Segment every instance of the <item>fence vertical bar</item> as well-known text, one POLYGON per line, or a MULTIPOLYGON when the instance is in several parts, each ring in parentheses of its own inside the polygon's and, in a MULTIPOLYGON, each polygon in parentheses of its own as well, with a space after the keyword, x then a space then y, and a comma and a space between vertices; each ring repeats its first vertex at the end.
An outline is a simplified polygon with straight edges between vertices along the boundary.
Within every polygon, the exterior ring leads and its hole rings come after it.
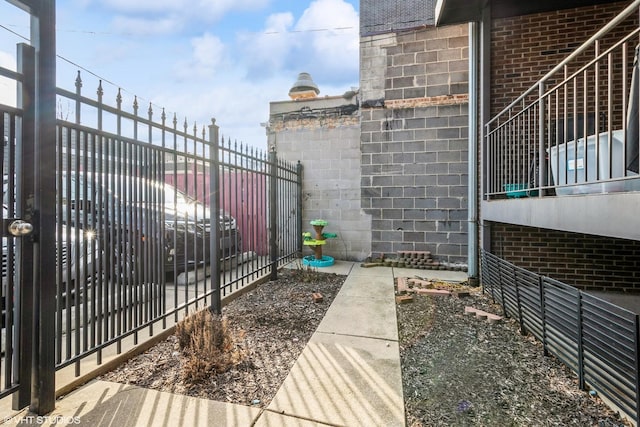
MULTIPOLYGON (((539 145, 538 150, 538 186, 540 187, 547 184, 544 181, 545 175, 544 160, 546 155, 545 146, 545 118, 546 120, 544 97, 544 81, 541 81, 539 85, 539 111, 538 124, 539 128, 538 141, 539 145)), ((537 196, 542 197, 544 192, 541 187, 537 196)))
POLYGON ((215 119, 212 119, 209 128, 209 138, 210 146, 209 153, 210 171, 209 182, 210 194, 209 198, 210 224, 210 249, 209 254, 210 258, 211 272, 210 277, 212 290, 211 307, 212 313, 221 314, 222 305, 221 302, 221 272, 220 257, 218 256, 220 245, 219 217, 220 205, 220 180, 219 175, 220 171, 219 150, 218 138, 219 134, 219 128, 215 123, 215 119))
POLYGON ((297 234, 297 250, 300 256, 302 256, 303 248, 302 225, 303 200, 302 193, 303 188, 302 186, 303 182, 302 179, 303 167, 302 163, 298 161, 296 166, 297 186, 297 202, 298 200, 297 207, 296 230, 297 234))
MULTIPOLYGON (((13 395, 12 409, 19 410, 29 405, 31 397, 31 378, 33 355, 33 319, 32 315, 33 293, 33 245, 30 237, 25 237, 17 240, 17 252, 20 256, 19 267, 19 281, 20 285, 18 300, 17 311, 14 321, 18 332, 17 343, 18 368, 17 377, 19 386, 18 392, 13 395)), ((26 221, 31 222, 33 213, 28 201, 32 199, 34 188, 33 173, 27 165, 34 165, 34 141, 35 117, 34 104, 28 99, 34 99, 35 85, 35 53, 34 48, 26 44, 19 44, 17 58, 18 72, 24 76, 18 92, 18 107, 23 110, 22 131, 22 138, 19 153, 20 158, 15 162, 19 165, 21 184, 16 202, 19 209, 19 216, 26 221)), ((7 341, 12 340, 10 332, 12 328, 8 325, 6 329, 7 341)), ((11 359, 7 356, 7 363, 11 363, 11 359)))
POLYGON ((542 336, 543 351, 545 356, 549 356, 547 341, 546 321, 545 317, 546 307, 545 301, 544 282, 544 276, 538 276, 539 283, 540 301, 542 336))
POLYGON ((515 286, 516 299, 518 312, 518 319, 520 326, 520 331, 521 335, 526 335, 527 333, 526 329, 524 325, 522 311, 522 306, 521 302, 519 285, 518 283, 516 269, 515 264, 513 267, 514 284, 515 286))
POLYGON ((82 82, 80 70, 77 70, 77 76, 75 82, 76 91, 75 106, 75 124, 81 124, 81 110, 82 82))
POLYGON ((578 360, 578 368, 579 386, 581 390, 585 390, 584 366, 583 343, 583 334, 582 311, 582 293, 578 290, 577 296, 578 300, 577 309, 577 320, 578 360))
POLYGON ((636 418, 636 422, 640 421, 640 315, 636 314, 634 319, 635 335, 635 390, 636 418))
POLYGON ((275 150, 269 152, 270 179, 269 192, 269 207, 270 253, 270 260, 271 264, 270 269, 270 280, 276 280, 277 278, 278 247, 277 240, 277 213, 278 215, 277 208, 278 171, 277 154, 275 150))
POLYGON ((503 309, 503 313, 505 318, 509 318, 509 316, 506 305, 502 275, 502 270, 499 264, 498 265, 498 281, 500 288, 500 294, 501 302, 503 309))

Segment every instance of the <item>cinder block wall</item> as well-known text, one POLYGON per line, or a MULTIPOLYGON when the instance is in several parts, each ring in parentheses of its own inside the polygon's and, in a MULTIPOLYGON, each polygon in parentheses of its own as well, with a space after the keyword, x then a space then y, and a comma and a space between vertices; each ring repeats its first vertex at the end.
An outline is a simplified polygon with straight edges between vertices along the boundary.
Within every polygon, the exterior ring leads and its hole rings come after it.
POLYGON ((632 240, 610 238, 497 223, 491 223, 491 252, 496 255, 514 264, 526 269, 555 279, 582 289, 594 291, 611 290, 639 293, 640 286, 640 242, 632 240))
POLYGON ((431 28, 361 38, 361 94, 362 206, 372 217, 372 251, 374 255, 394 255, 400 250, 430 250, 436 260, 466 263, 467 259, 468 109, 468 41, 467 25, 438 28, 431 28))
MULTIPOLYGON (((338 233, 337 239, 329 239, 323 249, 323 254, 342 260, 363 261, 371 252, 371 217, 361 209, 360 196, 360 129, 359 116, 355 114, 351 116, 334 117, 329 116, 301 120, 272 117, 268 133, 269 146, 277 148, 278 156, 286 160, 295 162, 299 160, 303 166, 303 231, 314 231, 309 221, 320 218, 329 221, 324 231, 338 233)), ((303 256, 311 255, 312 251, 305 246, 303 256)))

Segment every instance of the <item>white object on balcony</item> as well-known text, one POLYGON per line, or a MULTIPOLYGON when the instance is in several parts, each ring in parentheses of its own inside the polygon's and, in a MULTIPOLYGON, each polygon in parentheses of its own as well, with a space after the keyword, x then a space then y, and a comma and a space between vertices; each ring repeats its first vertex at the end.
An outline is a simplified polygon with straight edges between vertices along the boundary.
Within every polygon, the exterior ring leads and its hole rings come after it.
MULTIPOLYGON (((587 140, 585 158, 585 143, 584 138, 577 139, 577 154, 575 147, 576 141, 570 141, 549 148, 552 174, 556 186, 602 181, 612 178, 619 178, 624 176, 624 170, 622 162, 624 139, 624 131, 615 129, 612 133, 612 150, 611 175, 610 174, 609 149, 609 132, 603 132, 599 134, 599 148, 596 156, 596 135, 588 135, 587 140), (598 176, 595 175, 597 166, 598 176)), ((556 188, 557 195, 600 191, 595 188, 590 191, 579 190, 567 187, 563 188, 556 188)))

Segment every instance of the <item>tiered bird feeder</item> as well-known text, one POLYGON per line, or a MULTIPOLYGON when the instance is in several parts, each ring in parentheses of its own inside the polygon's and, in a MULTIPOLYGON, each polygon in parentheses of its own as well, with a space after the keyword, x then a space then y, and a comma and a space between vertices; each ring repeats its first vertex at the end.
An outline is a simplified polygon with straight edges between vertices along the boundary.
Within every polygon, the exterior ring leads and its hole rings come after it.
POLYGON ((313 251, 315 255, 305 256, 303 259, 303 264, 307 266, 318 267, 326 267, 334 264, 334 258, 322 254, 322 248, 326 243, 326 239, 334 238, 338 237, 336 233, 324 233, 323 230, 328 221, 317 219, 310 222, 314 229, 316 234, 314 239, 311 232, 306 232, 302 234, 304 239, 303 244, 310 247, 313 251))

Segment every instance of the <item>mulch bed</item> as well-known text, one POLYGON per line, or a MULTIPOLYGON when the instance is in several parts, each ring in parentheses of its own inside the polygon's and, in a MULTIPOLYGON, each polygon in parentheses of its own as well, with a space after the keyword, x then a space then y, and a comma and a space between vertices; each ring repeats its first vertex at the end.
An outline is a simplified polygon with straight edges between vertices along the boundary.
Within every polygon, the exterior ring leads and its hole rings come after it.
POLYGON ((265 283, 225 306, 222 314, 226 317, 229 327, 243 337, 242 345, 246 356, 242 362, 227 371, 213 375, 206 380, 195 383, 184 382, 183 369, 186 359, 178 347, 178 338, 174 335, 123 365, 100 378, 104 380, 136 385, 147 388, 214 400, 263 407, 267 407, 318 325, 347 277, 301 269, 281 270, 277 280, 265 283), (314 302, 314 294, 320 293, 323 297, 321 302, 314 302))
POLYGON ((531 337, 521 335, 519 325, 512 318, 493 323, 464 313, 466 305, 491 313, 502 315, 500 308, 492 303, 491 299, 477 290, 468 297, 459 299, 451 296, 426 296, 414 295, 413 302, 397 306, 407 425, 412 427, 427 426, 620 426, 627 425, 598 398, 578 388, 577 376, 554 357, 544 356, 542 345, 531 337))

